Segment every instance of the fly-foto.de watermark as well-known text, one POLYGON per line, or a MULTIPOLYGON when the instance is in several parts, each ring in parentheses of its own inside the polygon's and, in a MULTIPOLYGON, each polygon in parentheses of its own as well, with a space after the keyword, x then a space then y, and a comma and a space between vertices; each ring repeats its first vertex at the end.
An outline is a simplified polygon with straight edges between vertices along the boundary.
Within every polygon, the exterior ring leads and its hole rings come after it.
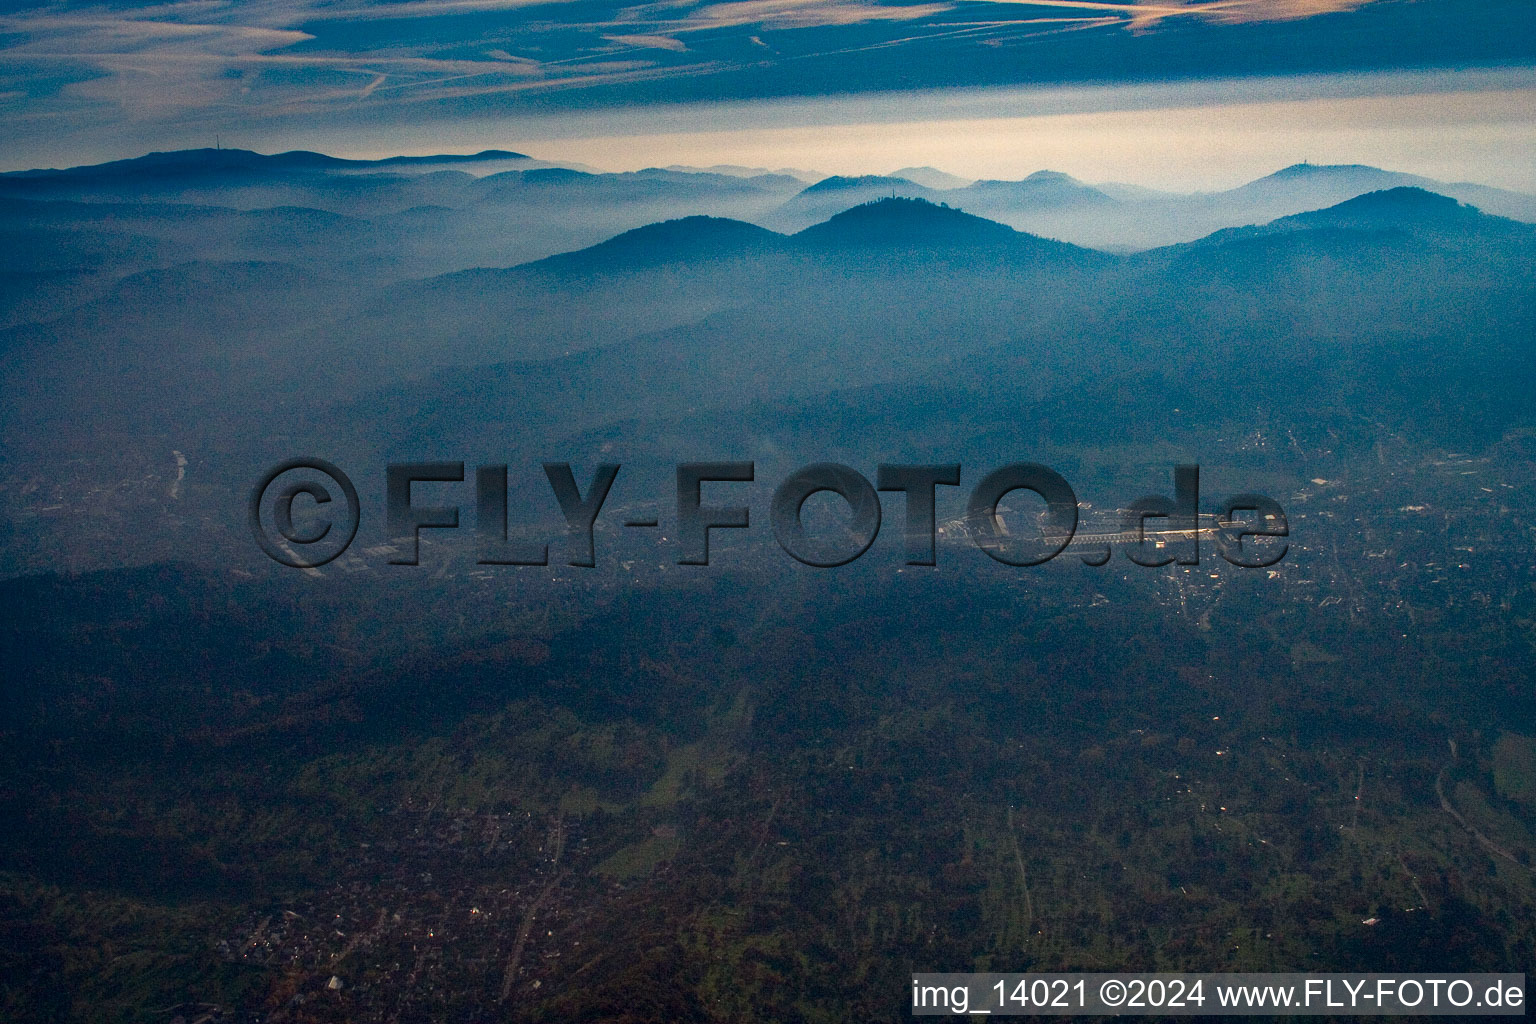
MULTIPOLYGON (((1010 566, 1036 566, 1051 561, 1072 545, 1085 565, 1105 566, 1119 547, 1131 562, 1146 567, 1199 564, 1202 536, 1212 541, 1221 558, 1239 568, 1261 568, 1277 564, 1287 552, 1288 523, 1280 504, 1259 493, 1236 494, 1201 512, 1199 466, 1178 464, 1173 471, 1173 495, 1146 495, 1120 508, 1111 530, 1079 534, 1079 499, 1065 477, 1040 463, 1018 462, 990 471, 971 488, 959 528, 990 558, 1010 566), (1032 513, 1003 515, 1004 500, 1020 492, 1018 499, 1040 507, 1032 513)), ((790 474, 774 489, 768 517, 775 541, 788 556, 808 566, 829 568, 853 563, 876 543, 883 520, 882 491, 902 505, 905 563, 916 567, 937 565, 937 488, 961 486, 960 464, 879 464, 874 483, 856 469, 838 463, 815 463, 790 474), (803 514, 808 498, 826 492, 846 503, 848 515, 838 527, 809 528, 803 514)), ((476 556, 481 565, 542 566, 550 564, 549 541, 512 538, 508 532, 508 466, 498 464, 476 466, 463 504, 416 504, 416 484, 468 484, 463 462, 418 462, 389 464, 384 473, 385 528, 395 546, 390 564, 418 566, 421 530, 460 530, 463 505, 473 507, 476 556)), ((298 568, 318 568, 344 553, 358 533, 362 511, 356 487, 343 470, 320 458, 297 458, 276 465, 255 484, 248 501, 248 521, 258 546, 276 562, 298 568)), ((754 462, 686 462, 676 466, 676 515, 672 533, 681 565, 709 566, 711 531, 751 529, 751 507, 721 499, 731 488, 757 479, 754 462)), ((597 566, 595 527, 622 468, 619 464, 599 464, 584 490, 569 463, 544 463, 542 468, 565 520, 568 565, 597 566)), ((627 518, 625 528, 659 528, 659 518, 627 518)))

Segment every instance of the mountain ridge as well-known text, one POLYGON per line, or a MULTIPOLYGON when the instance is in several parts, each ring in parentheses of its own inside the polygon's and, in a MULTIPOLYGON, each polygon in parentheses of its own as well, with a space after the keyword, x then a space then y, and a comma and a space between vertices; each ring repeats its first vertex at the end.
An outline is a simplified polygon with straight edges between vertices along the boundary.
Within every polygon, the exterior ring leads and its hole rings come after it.
POLYGON ((523 154, 501 150, 486 150, 473 154, 449 154, 422 156, 394 156, 370 160, 337 157, 315 151, 295 150, 266 154, 244 149, 203 148, 188 150, 154 151, 141 156, 94 164, 0 172, 0 177, 23 178, 92 178, 122 176, 134 177, 176 173, 191 174, 212 174, 269 168, 282 170, 337 169, 483 162, 514 159, 533 159, 523 154))
POLYGON ((1271 238, 1282 235, 1316 231, 1391 232, 1416 237, 1432 237, 1442 240, 1455 235, 1472 236, 1493 235, 1536 238, 1536 226, 1485 212, 1451 197, 1415 186, 1399 186, 1368 192, 1326 207, 1280 217, 1262 224, 1221 229, 1188 245, 1207 247, 1241 239, 1271 238))

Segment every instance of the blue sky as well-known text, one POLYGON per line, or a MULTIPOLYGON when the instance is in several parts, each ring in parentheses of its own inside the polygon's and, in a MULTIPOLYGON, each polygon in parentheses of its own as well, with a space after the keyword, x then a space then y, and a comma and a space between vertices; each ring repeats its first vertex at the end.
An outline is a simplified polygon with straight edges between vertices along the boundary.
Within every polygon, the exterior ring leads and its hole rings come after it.
MULTIPOLYGON (((554 139, 658 138, 646 125, 653 114, 709 132, 728 110, 733 129, 764 130, 788 108, 815 122, 817 105, 845 112, 862 106, 864 122, 902 122, 900 96, 955 96, 960 108, 985 96, 1017 96, 1025 108, 1098 88, 1098 111, 1144 106, 1148 88, 1163 87, 1162 107, 1179 107, 1176 89, 1188 89, 1194 105, 1228 106, 1292 78, 1305 84, 1293 99, 1341 93, 1401 97, 1395 117, 1413 114, 1412 96, 1489 93, 1495 110, 1506 111, 1509 87, 1536 64, 1536 5, 1529 0, 1154 0, 1145 3, 1045 0, 1024 4, 977 0, 664 0, 645 4, 619 0, 415 0, 375 3, 316 0, 184 0, 179 2, 6 4, 0 17, 0 160, 7 168, 80 162, 222 141, 267 149, 301 145, 336 152, 452 149, 554 139), (1477 74, 1501 67, 1506 78, 1477 74)), ((631 164, 616 140, 609 164, 631 164)), ((798 163, 792 144, 777 163, 798 163)))

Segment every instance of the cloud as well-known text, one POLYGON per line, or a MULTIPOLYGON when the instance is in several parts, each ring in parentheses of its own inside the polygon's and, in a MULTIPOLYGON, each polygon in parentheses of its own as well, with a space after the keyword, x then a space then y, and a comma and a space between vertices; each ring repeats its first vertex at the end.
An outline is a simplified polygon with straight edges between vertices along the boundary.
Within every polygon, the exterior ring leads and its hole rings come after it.
POLYGON ((132 7, 132 0, 51 0, 46 5, 0 16, 0 91, 7 103, 0 125, 54 118, 67 122, 235 123, 298 114, 473 98, 700 77, 809 59, 837 60, 849 55, 942 42, 956 53, 1080 30, 1152 32, 1171 20, 1232 24, 1297 20, 1359 8, 1372 0, 926 0, 483 0, 175 0, 132 7), (987 3, 1007 4, 1007 13, 994 21, 976 18, 987 3), (696 35, 717 34, 721 45, 702 56, 696 35))
POLYGON ((350 3, 318 5, 306 10, 304 18, 309 21, 352 21, 424 19, 518 10, 526 8, 574 2, 578 0, 416 0, 412 2, 377 3, 371 4, 350 3))
MULTIPOLYGON (((58 5, 0 18, 0 68, 18 68, 20 80, 52 75, 55 99, 109 105, 135 121, 187 116, 258 117, 344 104, 410 102, 713 74, 733 65, 693 57, 680 34, 748 26, 763 31, 919 20, 953 9, 949 1, 902 6, 867 0, 737 0, 699 5, 693 0, 625 6, 617 0, 602 20, 584 22, 564 16, 570 0, 420 0, 369 5, 301 0, 187 0, 136 8, 58 5), (440 33, 430 19, 471 17, 481 34, 540 54, 537 60, 503 45, 470 52, 453 41, 463 32, 440 33), (366 47, 347 23, 396 19, 423 27, 370 32, 366 47), (618 61, 611 58, 616 48, 655 51, 657 59, 618 61), (494 15, 526 9, 539 11, 502 20, 494 15)), ((590 18, 590 0, 581 7, 590 18)))
POLYGON ((65 55, 130 53, 163 46, 181 46, 204 53, 229 55, 278 49, 311 40, 315 37, 303 31, 248 25, 170 21, 141 18, 90 16, 0 17, 0 32, 25 36, 25 40, 0 50, 6 55, 45 56, 61 50, 65 55))
POLYGON ((1375 0, 1234 0, 1205 16, 1218 23, 1239 23, 1300 20, 1321 15, 1353 11, 1375 0))
MULTIPOLYGON (((290 23, 309 22, 312 9, 304 4, 262 3, 236 5, 215 0, 196 0, 119 12, 98 8, 74 10, 47 9, 0 18, 0 66, 7 86, 50 77, 52 97, 76 108, 82 101, 114 108, 133 121, 163 120, 180 116, 257 117, 336 105, 438 97, 448 98, 526 88, 534 82, 555 89, 586 81, 608 81, 652 67, 649 61, 615 61, 603 57, 613 46, 595 38, 591 54, 549 63, 495 48, 469 54, 454 46, 396 44, 369 50, 347 45, 346 34, 324 38, 290 23)), ((658 36, 650 45, 676 50, 685 46, 658 36)))
POLYGON ((1355 10, 1377 0, 1151 0, 1147 2, 1103 0, 969 0, 978 3, 999 3, 1011 6, 1044 7, 1117 15, 1125 27, 1133 31, 1144 31, 1169 18, 1188 18, 1220 24, 1234 24, 1299 20, 1321 15, 1355 10))
POLYGON ((878 21, 910 21, 933 16, 953 9, 953 4, 884 5, 853 0, 735 0, 731 2, 711 4, 697 10, 686 18, 687 30, 713 29, 748 25, 774 29, 784 29, 850 25, 878 21))
POLYGON ((605 39, 624 46, 643 49, 648 48, 657 48, 677 52, 686 52, 688 48, 682 41, 669 36, 661 35, 605 35, 605 39))
POLYGON ((54 9, 0 18, 0 34, 11 38, 0 50, 0 63, 10 67, 51 69, 44 74, 57 75, 60 68, 72 71, 77 80, 60 88, 61 97, 110 104, 132 119, 157 118, 171 113, 228 102, 240 96, 242 63, 313 40, 313 35, 297 29, 202 20, 173 20, 165 16, 172 13, 202 15, 217 13, 217 5, 195 4, 152 8, 147 16, 129 16, 99 9, 61 13, 54 9))

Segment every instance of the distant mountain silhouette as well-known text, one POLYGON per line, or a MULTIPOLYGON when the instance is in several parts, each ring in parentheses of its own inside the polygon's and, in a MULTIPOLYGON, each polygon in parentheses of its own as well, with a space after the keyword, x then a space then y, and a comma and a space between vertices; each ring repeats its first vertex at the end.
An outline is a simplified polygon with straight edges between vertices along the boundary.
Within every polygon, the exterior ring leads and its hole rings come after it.
MULTIPOLYGON (((582 247, 644 224, 693 215, 725 217, 792 234, 856 205, 891 197, 938 200, 1032 234, 1101 249, 1131 251, 1196 240, 1222 228, 1268 223, 1284 216, 1327 207, 1365 193, 1398 187, 1420 187, 1470 204, 1488 213, 1536 223, 1536 196, 1467 183, 1446 183, 1363 165, 1297 164, 1224 192, 1178 194, 1120 185, 1092 186, 1058 171, 1038 171, 1017 181, 991 180, 968 183, 933 167, 912 167, 894 175, 834 176, 806 185, 793 172, 757 173, 753 168, 649 168, 620 174, 553 164, 510 151, 350 160, 302 150, 268 155, 246 150, 203 149, 161 153, 85 167, 0 174, 0 197, 98 203, 199 205, 251 210, 277 207, 312 208, 374 221, 414 212, 390 228, 410 227, 391 263, 417 265, 422 276, 475 266, 503 266, 582 247)), ((221 250, 206 254, 223 258, 243 254, 221 250)))
POLYGON ((773 169, 730 164, 720 164, 707 167, 674 164, 666 166, 663 170, 686 173, 705 173, 739 177, 781 176, 795 179, 803 185, 822 179, 826 176, 813 171, 794 168, 785 168, 773 169))
POLYGON ((492 149, 472 154, 446 154, 415 156, 397 156, 368 161, 350 161, 354 164, 381 166, 404 166, 430 164, 472 163, 516 159, 520 160, 533 159, 524 154, 509 151, 492 149))
POLYGON ((861 176, 832 176, 809 186, 802 190, 801 195, 812 195, 835 192, 865 191, 871 189, 900 189, 911 188, 915 183, 905 179, 873 175, 861 176))
POLYGON ((1020 232, 1008 226, 923 199, 887 198, 857 206, 794 235, 792 240, 802 249, 825 252, 877 249, 890 253, 909 252, 932 254, 950 252, 972 257, 985 253, 1005 256, 1052 257, 1074 262, 1098 263, 1110 259, 1102 253, 1020 232))
POLYGON ((910 181, 930 189, 941 190, 959 189, 971 184, 974 179, 960 177, 930 166, 903 168, 892 172, 885 177, 910 181))
MULTIPOLYGON (((697 203, 735 199, 751 203, 765 197, 771 207, 800 188, 799 180, 775 175, 748 178, 702 172, 692 173, 655 169, 614 174, 585 172, 568 168, 548 167, 504 172, 480 178, 469 188, 478 201, 522 201, 532 199, 569 205, 590 204, 586 215, 601 214, 603 204, 648 202, 697 203)), ((677 214, 711 211, 688 210, 677 206, 677 214)))
POLYGON ((547 270, 604 269, 637 268, 745 255, 753 252, 784 251, 786 240, 783 236, 753 224, 730 219, 705 216, 692 216, 653 224, 631 230, 583 250, 551 257, 527 266, 547 270))
POLYGON ((25 178, 47 178, 52 177, 87 178, 179 176, 239 172, 310 170, 379 167, 404 167, 433 164, 471 163, 513 159, 531 159, 524 155, 508 151, 488 150, 469 155, 397 156, 374 160, 347 159, 309 151, 291 151, 270 155, 242 149, 200 149, 149 153, 141 157, 62 169, 46 169, 11 172, 0 177, 25 178))
POLYGON ((699 310, 742 304, 760 292, 763 269, 754 263, 789 259, 790 240, 748 222, 705 216, 691 216, 637 227, 587 247, 506 268, 474 268, 402 283, 352 321, 348 330, 359 335, 391 333, 398 322, 416 323, 419 327, 393 357, 448 364, 546 357, 677 325, 697 315, 699 310), (623 310, 619 323, 608 318, 617 310, 623 310))
POLYGON ((891 195, 946 201, 969 212, 1033 233, 1095 248, 1142 249, 1193 240, 1223 228, 1266 223, 1280 217, 1330 206, 1364 193, 1397 187, 1419 187, 1452 197, 1490 213, 1536 222, 1536 196, 1467 183, 1448 183, 1362 165, 1325 165, 1297 164, 1227 191, 1184 194, 1123 185, 1092 186, 1057 171, 1038 171, 1019 181, 981 180, 959 189, 932 190, 897 177, 837 177, 818 182, 760 221, 778 230, 794 231, 826 219, 843 208, 891 195))
POLYGON ((1275 225, 1312 227, 1317 226, 1347 227, 1356 226, 1400 226, 1406 223, 1466 224, 1473 225, 1490 218, 1472 206, 1462 204, 1454 199, 1414 186, 1401 186, 1363 194, 1326 209, 1292 215, 1277 221, 1275 225))
POLYGON ((1315 164, 1303 162, 1285 167, 1249 184, 1255 187, 1261 187, 1268 183, 1299 181, 1313 182, 1324 181, 1345 181, 1350 188, 1367 181, 1385 181, 1407 176, 1363 164, 1315 164))
MULTIPOLYGON (((648 331, 673 329, 706 310, 738 307, 777 294, 781 301, 804 302, 813 281, 824 273, 879 278, 898 263, 915 272, 975 278, 965 286, 974 291, 988 273, 1068 272, 1114 262, 1114 257, 1017 232, 1005 226, 920 200, 887 199, 852 209, 790 238, 739 220, 698 216, 669 220, 629 231, 587 248, 504 269, 472 269, 401 284, 348 324, 346 332, 360 337, 393 333, 400 322, 417 324, 408 344, 390 354, 449 364, 499 358, 541 358, 591 347, 598 339, 619 340, 648 331), (623 330, 617 329, 607 311, 624 309, 623 330), (552 298, 577 293, 583 297, 580 305, 552 298)), ((853 297, 838 294, 829 300, 849 309, 853 297)))
POLYGON ((1275 213, 1290 213, 1332 205, 1365 193, 1403 187, 1414 187, 1452 197, 1498 215, 1529 219, 1536 217, 1536 197, 1471 183, 1449 183, 1417 175, 1385 170, 1367 165, 1318 165, 1303 163, 1286 167, 1272 174, 1225 192, 1213 194, 1210 198, 1222 203, 1246 205, 1257 211, 1275 208, 1275 203, 1300 207, 1275 213))
POLYGON ((791 233, 820 222, 842 211, 861 204, 884 198, 917 198, 937 200, 941 194, 905 179, 869 175, 852 177, 833 176, 811 185, 792 197, 762 220, 765 226, 791 233))
POLYGON ((660 168, 652 167, 630 172, 621 172, 612 176, 623 179, 632 178, 666 180, 681 184, 697 185, 704 182, 721 189, 738 188, 744 190, 774 189, 787 192, 798 191, 805 187, 805 183, 796 177, 779 173, 765 172, 758 174, 733 174, 703 170, 684 171, 672 168, 660 168))
POLYGON ((955 194, 954 201, 965 208, 985 209, 1010 204, 1028 207, 1064 207, 1084 205, 1114 205, 1117 201, 1105 193, 1061 172, 1040 170, 1019 181, 985 180, 975 182, 955 194))
POLYGON ((1457 240, 1473 244, 1487 244, 1505 240, 1536 240, 1536 226, 1484 213, 1455 199, 1413 186, 1400 186, 1364 194, 1323 209, 1285 216, 1262 225, 1224 229, 1194 243, 1205 246, 1239 240, 1315 231, 1345 231, 1398 232, 1423 240, 1448 241, 1457 240))
POLYGON ((819 224, 800 231, 795 237, 803 245, 830 248, 881 246, 988 245, 1012 242, 1020 233, 1004 225, 921 199, 885 198, 848 209, 819 224))
POLYGON ((590 172, 562 167, 543 167, 525 170, 513 170, 490 175, 480 179, 479 183, 484 189, 504 184, 536 185, 545 187, 567 185, 585 185, 593 180, 604 176, 590 172))

